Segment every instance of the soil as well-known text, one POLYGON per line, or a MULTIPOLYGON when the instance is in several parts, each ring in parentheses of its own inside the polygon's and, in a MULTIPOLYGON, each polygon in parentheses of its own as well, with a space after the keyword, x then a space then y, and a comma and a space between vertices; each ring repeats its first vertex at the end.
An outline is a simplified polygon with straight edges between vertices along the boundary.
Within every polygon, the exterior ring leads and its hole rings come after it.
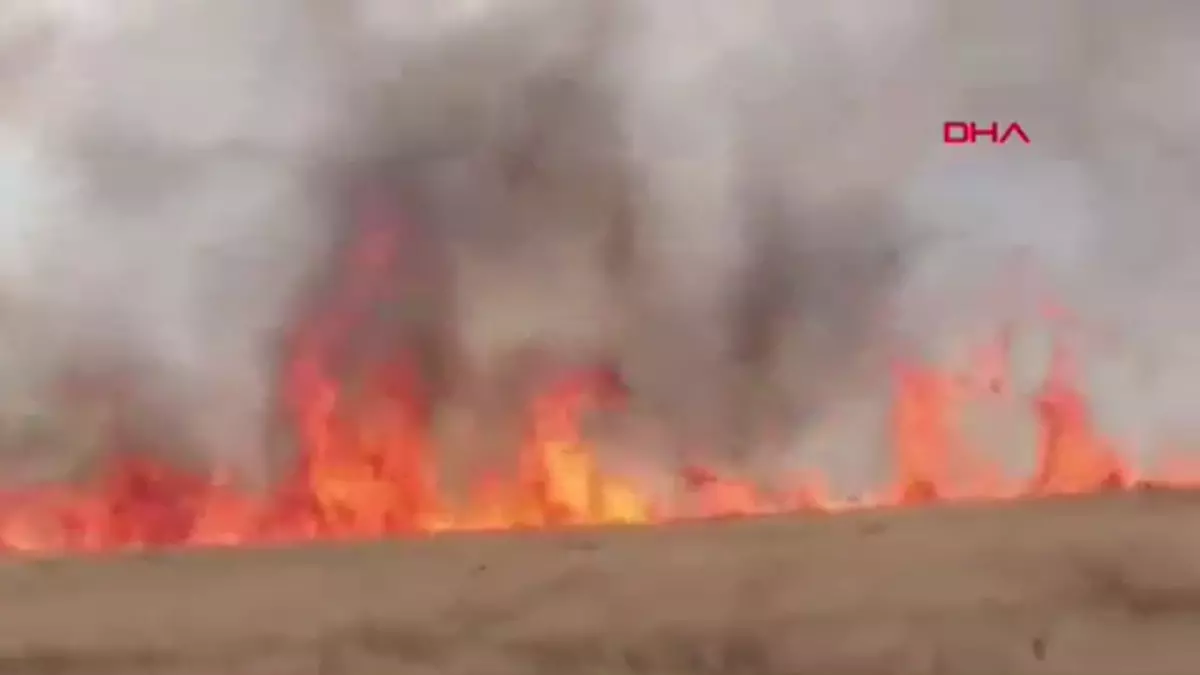
POLYGON ((0 564, 0 673, 74 674, 367 675, 381 674, 530 675, 877 675, 901 674, 958 675, 1195 675, 1200 672, 1200 503, 1200 494, 1146 493, 1049 502, 798 517, 610 531, 459 536, 400 542, 312 546, 283 550, 235 550, 133 555, 98 559, 8 560, 0 564))

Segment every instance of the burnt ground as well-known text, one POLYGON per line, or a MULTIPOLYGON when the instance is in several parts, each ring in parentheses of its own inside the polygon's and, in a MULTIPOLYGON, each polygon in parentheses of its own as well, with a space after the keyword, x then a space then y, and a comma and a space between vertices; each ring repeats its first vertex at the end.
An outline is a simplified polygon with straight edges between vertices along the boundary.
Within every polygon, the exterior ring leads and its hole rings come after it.
POLYGON ((1046 503, 687 525, 658 529, 515 536, 456 536, 424 541, 266 551, 216 551, 89 560, 9 561, 0 564, 0 673, 294 675, 454 674, 855 675, 915 674, 1016 675, 1028 673, 1141 675, 1200 674, 1200 495, 1149 493, 1046 503))

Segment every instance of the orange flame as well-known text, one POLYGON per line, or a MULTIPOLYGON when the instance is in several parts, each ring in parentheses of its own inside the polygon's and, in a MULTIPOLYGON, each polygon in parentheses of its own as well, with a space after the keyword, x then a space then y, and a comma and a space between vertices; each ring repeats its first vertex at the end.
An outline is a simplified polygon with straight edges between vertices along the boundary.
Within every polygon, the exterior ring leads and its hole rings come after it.
MULTIPOLYGON (((331 310, 301 331, 283 384, 302 452, 295 473, 268 497, 255 497, 237 491, 223 475, 195 476, 143 457, 116 457, 87 484, 0 493, 0 548, 9 552, 48 554, 188 546, 226 546, 372 538, 447 531, 658 523, 681 516, 670 504, 657 503, 632 484, 603 471, 581 430, 580 417, 609 394, 604 379, 583 372, 550 387, 530 405, 528 433, 513 476, 492 475, 481 478, 465 504, 448 504, 439 493, 419 389, 402 360, 378 369, 366 395, 348 401, 329 360, 367 308, 396 252, 395 228, 370 229, 331 310)), ((1073 386, 1069 358, 1060 348, 1035 405, 1040 430, 1038 466, 1031 479, 1014 485, 997 466, 971 452, 957 431, 957 419, 966 403, 1006 394, 1005 337, 981 357, 973 377, 960 377, 905 363, 896 368, 891 442, 896 467, 889 483, 860 502, 870 506, 903 505, 966 499, 1006 499, 1129 489, 1144 484, 1092 427, 1085 400, 1073 386)), ((690 467, 679 477, 691 492, 689 518, 768 514, 797 510, 830 511, 847 507, 830 500, 820 476, 803 481, 784 495, 767 495, 749 484, 721 476, 703 467, 690 467)), ((1162 484, 1182 488, 1197 474, 1181 463, 1162 484)))

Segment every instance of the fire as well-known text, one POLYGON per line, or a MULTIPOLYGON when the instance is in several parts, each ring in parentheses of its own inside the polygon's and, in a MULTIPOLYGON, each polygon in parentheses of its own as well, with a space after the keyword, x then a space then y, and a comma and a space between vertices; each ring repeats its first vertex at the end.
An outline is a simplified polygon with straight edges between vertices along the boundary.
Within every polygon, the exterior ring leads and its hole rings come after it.
MULTIPOLYGON (((267 545, 316 540, 368 539, 461 530, 485 530, 658 523, 682 517, 683 510, 656 501, 619 476, 605 474, 581 429, 581 418, 597 405, 609 405, 614 395, 610 381, 591 373, 578 373, 547 388, 530 406, 527 435, 515 467, 481 477, 465 503, 451 503, 440 493, 419 385, 402 359, 376 368, 362 390, 351 396, 333 371, 333 356, 367 309, 400 244, 394 228, 368 229, 344 283, 326 311, 300 332, 282 387, 301 450, 295 472, 273 493, 259 497, 238 491, 224 475, 198 476, 143 457, 116 456, 87 483, 0 493, 0 548, 13 553, 50 554, 170 547, 267 545)), ((1004 339, 986 349, 973 373, 942 373, 908 362, 895 368, 891 451, 895 464, 890 481, 852 506, 888 506, 963 500, 1011 499, 1126 489, 1147 485, 1092 426, 1086 401, 1073 384, 1069 354, 1060 348, 1034 406, 1040 432, 1037 468, 1032 477, 1018 482, 973 450, 957 430, 957 419, 966 405, 1006 395, 1004 339)), ((765 492, 702 467, 688 467, 678 478, 689 494, 687 518, 739 516, 798 511, 829 512, 851 507, 831 500, 819 475, 800 480, 785 494, 765 492)), ((1187 488, 1197 473, 1179 464, 1158 485, 1187 488)))

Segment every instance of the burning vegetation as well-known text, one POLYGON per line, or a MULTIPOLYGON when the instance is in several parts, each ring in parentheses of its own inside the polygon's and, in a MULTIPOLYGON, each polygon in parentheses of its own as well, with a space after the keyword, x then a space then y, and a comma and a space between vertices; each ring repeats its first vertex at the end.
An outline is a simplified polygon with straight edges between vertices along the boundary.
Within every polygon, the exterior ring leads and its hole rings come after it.
MULTIPOLYGON (((233 546, 416 535, 454 530, 534 529, 1033 497, 1192 484, 1188 462, 1143 466, 1148 427, 1188 438, 1194 355, 1187 350, 1195 283, 1194 187, 1158 147, 1190 147, 1194 124, 1164 117, 1193 41, 1170 39, 1184 20, 1170 12, 1145 22, 1147 39, 1121 39, 1135 9, 1066 0, 1022 8, 1025 25, 997 24, 989 2, 863 3, 853 11, 831 11, 829 3, 705 3, 708 20, 695 23, 654 3, 549 2, 451 4, 360 2, 333 14, 319 3, 185 2, 101 16, 29 2, 33 39, 9 40, 32 65, 3 83, 18 102, 0 123, 0 274, 9 344, 0 345, 0 398, 31 400, 81 351, 145 375, 136 404, 187 429, 148 434, 211 468, 184 468, 114 433, 89 476, 0 490, 0 550, 47 554, 187 546, 233 546), (594 410, 630 405, 607 364, 560 374, 527 401, 518 452, 467 481, 440 466, 448 448, 435 429, 439 393, 424 356, 404 343, 346 376, 345 360, 396 282, 396 227, 367 230, 323 298, 292 327, 296 295, 328 251, 352 169, 394 161, 424 181, 434 236, 504 259, 455 269, 455 320, 473 322, 513 276, 517 302, 533 309, 503 323, 504 348, 530 334, 581 361, 611 350, 632 395, 685 431, 678 445, 711 444, 676 463, 674 446, 612 466, 585 423, 594 410), (1060 340, 1035 395, 1012 383, 1008 335, 981 345, 965 372, 930 358, 889 354, 888 476, 847 499, 831 470, 802 470, 764 486, 723 463, 745 427, 757 433, 759 408, 804 408, 778 426, 808 425, 863 379, 855 367, 902 342, 919 350, 976 319, 974 290, 1014 253, 1028 253, 1068 305, 1136 348, 1097 378, 1080 376, 1074 358, 1103 361, 1060 340), (1025 406, 1036 432, 1034 468, 1019 472, 983 450, 962 423, 971 409, 1025 406), (935 126, 947 118, 1018 120, 1038 142, 1018 154, 946 154, 935 126), (238 474, 254 472, 259 423, 276 394, 296 452, 287 474, 265 493, 241 488, 238 474), (645 304, 610 322, 604 281, 567 279, 590 257, 613 258, 645 304), (548 246, 552 270, 510 251, 560 236, 573 243, 548 246), (624 227, 604 256, 574 253, 624 227), (789 287, 748 310, 756 286, 789 287), (670 477, 670 495, 646 485, 645 474, 670 477), (290 333, 278 373, 272 360, 280 331, 290 333), (1112 57, 1092 59, 1091 44, 1114 44, 1112 57), (744 378, 738 363, 772 351, 744 378), (1130 128, 1161 129, 1161 138, 1132 138, 1130 128), (1142 391, 1152 369, 1167 383, 1142 391), (902 325, 876 331, 880 313, 902 325)), ((474 361, 490 366, 495 351, 482 337, 474 361)), ((475 325, 446 332, 491 333, 475 325)))
POLYGON ((451 499, 439 486, 429 407, 412 360, 400 353, 389 363, 375 364, 365 383, 350 390, 335 371, 339 354, 375 300, 388 266, 396 263, 394 229, 366 231, 363 246, 351 247, 336 292, 296 330, 280 387, 301 454, 286 480, 265 494, 239 489, 227 474, 189 471, 148 455, 115 452, 89 477, 77 483, 10 490, 0 495, 0 544, 7 552, 36 555, 200 546, 246 546, 423 535, 449 531, 521 530, 583 526, 659 524, 676 520, 737 517, 795 512, 831 513, 853 508, 887 507, 978 500, 1011 500, 1157 487, 1190 488, 1200 475, 1177 463, 1152 476, 1136 472, 1092 425, 1087 402, 1073 381, 1071 355, 1059 348, 1033 404, 1038 425, 1037 460, 1034 474, 1018 478, 973 450, 958 423, 966 406, 1002 401, 1012 393, 1006 376, 1009 347, 1004 335, 981 350, 970 372, 945 372, 913 362, 894 364, 890 431, 891 477, 882 485, 851 500, 835 498, 819 472, 796 477, 786 488, 769 490, 705 466, 653 467, 675 472, 679 498, 665 503, 629 480, 604 470, 582 424, 590 410, 621 398, 608 373, 579 371, 550 384, 528 405, 524 439, 514 463, 479 475, 464 499, 451 499))

